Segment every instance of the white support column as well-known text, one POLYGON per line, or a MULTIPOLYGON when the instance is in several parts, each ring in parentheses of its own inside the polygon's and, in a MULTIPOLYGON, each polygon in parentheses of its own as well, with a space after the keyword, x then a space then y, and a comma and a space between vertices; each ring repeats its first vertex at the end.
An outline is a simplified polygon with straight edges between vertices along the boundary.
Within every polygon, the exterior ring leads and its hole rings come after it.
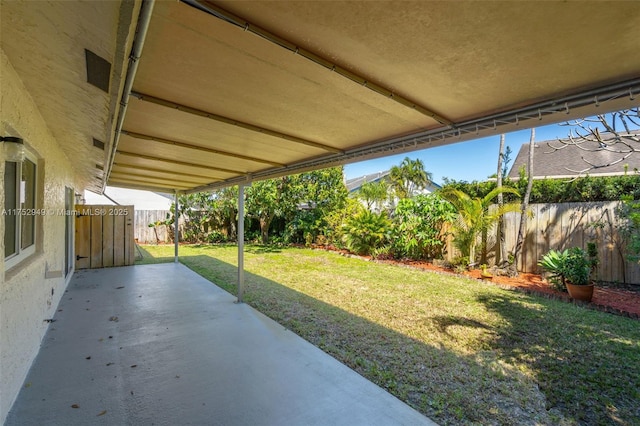
POLYGON ((238 273, 237 296, 237 303, 243 303, 244 281, 244 185, 240 184, 238 188, 238 215, 237 234, 238 256, 238 273))
POLYGON ((179 229, 178 224, 179 220, 179 214, 178 216, 179 209, 178 194, 176 190, 174 196, 175 201, 174 220, 174 262, 177 263, 179 262, 179 229))

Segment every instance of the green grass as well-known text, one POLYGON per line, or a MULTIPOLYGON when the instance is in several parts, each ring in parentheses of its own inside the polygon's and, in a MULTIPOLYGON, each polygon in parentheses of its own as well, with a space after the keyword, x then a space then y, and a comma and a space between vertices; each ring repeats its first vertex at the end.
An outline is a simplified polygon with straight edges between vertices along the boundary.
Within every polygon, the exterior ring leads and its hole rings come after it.
MULTIPOLYGON (((303 249, 248 246, 245 256, 246 284, 245 301, 408 403, 440 424, 564 424, 568 425, 597 424, 640 425, 640 322, 556 301, 505 290, 479 281, 343 257, 335 253, 303 249)), ((231 293, 236 291, 237 248, 233 246, 180 246, 181 262, 231 293)), ((144 246, 145 263, 173 260, 173 246, 144 246)))

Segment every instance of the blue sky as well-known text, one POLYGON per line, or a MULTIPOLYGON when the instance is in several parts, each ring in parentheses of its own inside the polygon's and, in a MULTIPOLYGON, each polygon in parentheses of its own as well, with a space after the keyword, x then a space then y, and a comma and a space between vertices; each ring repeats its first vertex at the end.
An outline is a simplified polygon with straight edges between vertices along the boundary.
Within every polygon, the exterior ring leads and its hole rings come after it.
MULTIPOLYGON (((423 161, 426 170, 432 173, 434 182, 441 184, 444 177, 457 180, 484 180, 489 176, 496 173, 500 135, 464 142, 376 159, 346 165, 344 169, 347 179, 386 170, 400 163, 406 157, 413 159, 419 158, 423 161)), ((556 124, 536 128, 535 142, 539 142, 568 137, 570 127, 556 124)), ((505 146, 510 146, 513 152, 511 156, 511 165, 523 143, 528 143, 530 139, 530 129, 523 130, 506 134, 505 146)))

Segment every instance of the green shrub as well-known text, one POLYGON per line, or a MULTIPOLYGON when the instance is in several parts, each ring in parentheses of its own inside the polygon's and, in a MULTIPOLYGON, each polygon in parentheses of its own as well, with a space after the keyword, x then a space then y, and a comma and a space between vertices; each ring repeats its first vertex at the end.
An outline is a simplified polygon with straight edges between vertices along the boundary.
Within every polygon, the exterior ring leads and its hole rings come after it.
POLYGON ((428 195, 419 195, 413 198, 406 198, 399 201, 394 213, 393 224, 392 251, 396 257, 403 257, 415 259, 441 258, 443 254, 443 249, 445 245, 446 233, 442 231, 443 225, 455 219, 455 211, 451 205, 436 194, 428 195))
MULTIPOLYGON (((640 200, 640 174, 635 172, 620 176, 608 176, 600 177, 584 176, 569 180, 561 179, 536 179, 533 183, 530 202, 535 203, 591 202, 600 201, 618 201, 625 195, 631 200, 640 200)), ((472 182, 446 180, 443 189, 450 187, 466 192, 472 198, 483 198, 496 187, 496 181, 472 182)), ((503 181, 503 185, 517 189, 520 193, 524 193, 527 182, 526 178, 522 178, 513 180, 508 178, 503 181)), ((505 201, 514 201, 517 199, 505 193, 505 201)))
POLYGON ((640 202, 636 201, 629 195, 621 196, 622 204, 616 210, 616 214, 620 221, 619 228, 626 250, 627 258, 629 261, 640 262, 640 202))
POLYGON ((568 255, 567 249, 563 252, 551 250, 544 255, 537 264, 550 274, 548 278, 551 283, 553 288, 559 291, 566 291, 565 274, 566 258, 568 255))
POLYGON ((553 287, 557 290, 566 291, 566 282, 577 285, 584 285, 589 284, 591 272, 593 265, 592 261, 588 259, 585 251, 578 247, 573 247, 562 252, 554 250, 551 250, 541 258, 538 264, 552 275, 549 277, 553 287))
POLYGON ((365 210, 354 216, 348 220, 345 226, 343 239, 348 249, 356 254, 365 255, 369 255, 375 249, 382 246, 386 243, 391 226, 391 223, 384 213, 378 214, 365 210))

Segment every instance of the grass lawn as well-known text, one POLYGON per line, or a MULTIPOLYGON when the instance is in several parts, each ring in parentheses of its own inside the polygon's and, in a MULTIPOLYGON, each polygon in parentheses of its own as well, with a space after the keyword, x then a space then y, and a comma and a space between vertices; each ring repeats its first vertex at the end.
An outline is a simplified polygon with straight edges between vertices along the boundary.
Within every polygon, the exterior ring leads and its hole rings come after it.
MULTIPOLYGON (((403 400, 440 424, 504 424, 523 425, 546 424, 597 424, 640 425, 640 321, 585 309, 569 304, 505 290, 480 281, 344 257, 335 253, 305 249, 247 246, 245 255, 246 285, 245 301, 403 400)), ((233 246, 180 246, 181 262, 231 293, 236 289, 237 248, 233 246)), ((140 264, 173 260, 173 246, 142 246, 146 258, 140 264)))

